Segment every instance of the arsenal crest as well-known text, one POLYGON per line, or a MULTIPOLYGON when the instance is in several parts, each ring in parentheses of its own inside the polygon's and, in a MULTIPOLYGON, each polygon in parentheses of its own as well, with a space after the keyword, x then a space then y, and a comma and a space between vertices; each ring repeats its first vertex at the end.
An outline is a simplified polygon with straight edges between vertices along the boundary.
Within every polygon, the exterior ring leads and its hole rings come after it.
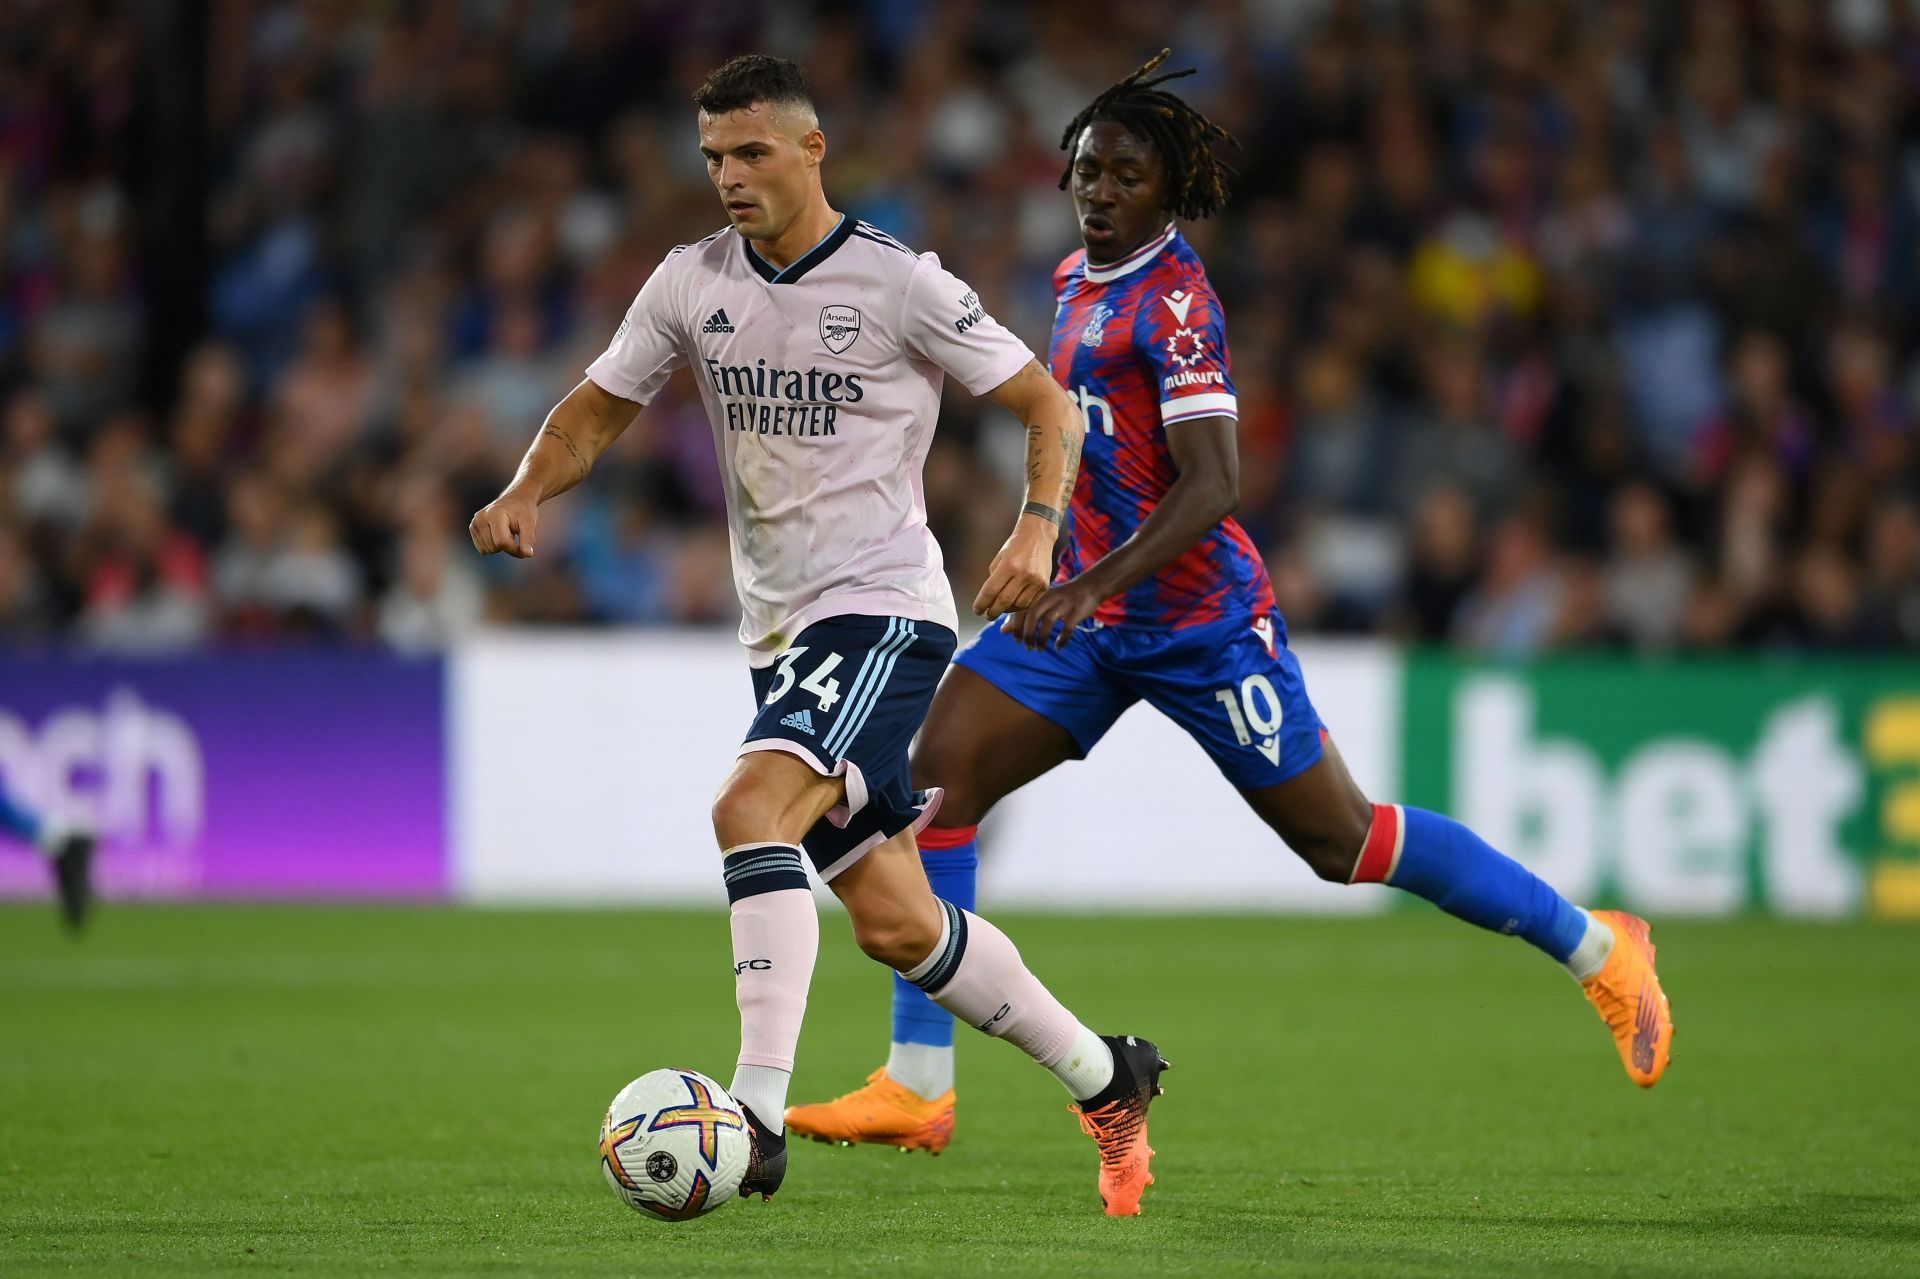
POLYGON ((831 353, 838 354, 844 353, 857 338, 860 332, 862 320, 861 311, 851 307, 838 305, 829 305, 822 308, 819 321, 820 334, 824 344, 831 353))

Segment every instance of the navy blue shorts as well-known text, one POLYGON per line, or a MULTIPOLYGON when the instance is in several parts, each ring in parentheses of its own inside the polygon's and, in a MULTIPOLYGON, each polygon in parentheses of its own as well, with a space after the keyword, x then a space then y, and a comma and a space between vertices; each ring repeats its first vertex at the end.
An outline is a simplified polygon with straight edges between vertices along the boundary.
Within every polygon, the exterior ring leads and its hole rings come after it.
POLYGON ((751 670, 758 710, 741 751, 779 750, 798 755, 826 776, 845 776, 848 800, 816 824, 803 843, 821 878, 830 879, 872 848, 909 828, 919 830, 932 820, 940 793, 913 791, 908 751, 957 644, 955 633, 936 623, 899 618, 850 615, 825 619, 805 628, 772 666, 751 670))
POLYGON ((1290 779, 1321 759, 1323 726, 1308 698, 1298 661, 1286 646, 1284 624, 1276 611, 1248 621, 1230 620, 1173 630, 1084 625, 1063 646, 1030 650, 998 624, 988 626, 955 659, 1024 706, 1068 730, 1084 757, 1129 707, 1143 699, 1181 726, 1202 746, 1228 781, 1241 790, 1258 790, 1290 779))

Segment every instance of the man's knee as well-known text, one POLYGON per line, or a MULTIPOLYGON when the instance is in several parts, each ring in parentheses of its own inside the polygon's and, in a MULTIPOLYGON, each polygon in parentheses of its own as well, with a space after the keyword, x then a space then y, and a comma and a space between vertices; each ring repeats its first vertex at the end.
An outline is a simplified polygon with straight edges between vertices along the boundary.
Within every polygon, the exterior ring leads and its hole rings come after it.
POLYGON ((809 765, 789 755, 772 752, 759 752, 741 756, 710 806, 713 829, 722 849, 757 841, 798 842, 816 818, 830 806, 837 783, 813 771, 809 765))
POLYGON ((977 827, 985 815, 985 807, 965 788, 948 790, 943 787, 943 796, 940 807, 931 824, 935 828, 947 830, 977 827))
POLYGON ((924 739, 916 746, 912 761, 912 777, 915 788, 940 788, 943 792, 942 802, 933 824, 940 828, 976 826, 984 816, 986 807, 973 780, 975 771, 959 750, 939 741, 924 739))
POLYGON ((1369 833, 1373 817, 1373 806, 1356 792, 1351 801, 1329 806, 1319 813, 1290 814, 1279 833, 1291 849, 1324 881, 1344 884, 1350 882, 1369 833))
POLYGON ((723 848, 757 838, 771 838, 766 833, 774 808, 768 803, 764 790, 751 779, 737 776, 727 780, 712 802, 711 818, 716 838, 723 848), (758 836, 749 833, 757 830, 763 833, 758 836))

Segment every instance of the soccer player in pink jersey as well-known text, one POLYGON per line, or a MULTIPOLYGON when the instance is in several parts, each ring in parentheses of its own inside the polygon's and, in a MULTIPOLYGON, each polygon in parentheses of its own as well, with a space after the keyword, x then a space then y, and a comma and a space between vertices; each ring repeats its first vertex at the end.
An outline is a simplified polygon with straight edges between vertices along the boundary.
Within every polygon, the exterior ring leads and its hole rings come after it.
POLYGON ((996 618, 1037 602, 1047 589, 1053 546, 1075 478, 1084 428, 1080 413, 1022 343, 990 317, 978 295, 937 262, 829 206, 820 174, 827 147, 803 72, 789 61, 748 54, 717 70, 697 91, 700 149, 729 219, 725 229, 671 252, 641 290, 608 348, 550 414, 505 491, 472 518, 470 533, 480 553, 534 554, 539 504, 576 485, 677 368, 691 369, 712 425, 724 482, 734 571, 757 712, 711 811, 729 898, 742 1047, 730 1089, 748 1116, 753 1150, 741 1192, 770 1198, 786 1174, 785 1100, 818 944, 818 918, 801 860, 804 849, 849 912, 859 946, 951 1014, 1021 1048, 1063 1082, 1100 1152, 1099 1190, 1110 1214, 1133 1214, 1149 1178, 1146 1115, 1166 1064, 1150 1041, 1090 1032, 1027 969, 1012 942, 989 922, 932 894, 914 842, 941 796, 912 788, 907 750, 956 645, 957 613, 927 521, 921 475, 947 374, 1015 414, 1028 430, 1028 500, 973 606, 996 618))
MULTIPOLYGON (((975 827, 998 800, 1065 761, 1084 757, 1129 706, 1143 699, 1186 729, 1269 827, 1325 880, 1382 883, 1419 895, 1466 922, 1523 938, 1569 969, 1608 1024, 1629 1077, 1652 1087, 1667 1065, 1673 1025, 1644 921, 1614 911, 1584 911, 1462 825, 1434 812, 1370 802, 1351 779, 1310 702, 1260 555, 1231 515, 1238 499, 1236 405, 1223 313, 1199 260, 1174 220, 1209 216, 1225 202, 1227 170, 1212 150, 1227 134, 1161 85, 1190 71, 1152 77, 1166 52, 1098 96, 1064 131, 1065 173, 1085 246, 1058 267, 1050 369, 1088 418, 1085 458, 1070 506, 1070 531, 1055 583, 1037 603, 982 633, 960 653, 937 693, 913 761, 916 783, 943 787, 946 802, 919 844, 934 888, 945 901, 972 902, 977 862, 975 827)), ((892 1053, 862 1088, 835 1100, 789 1110, 789 1127, 818 1139, 941 1150, 951 1137, 955 1112, 951 1019, 910 986, 896 983, 892 1053)))

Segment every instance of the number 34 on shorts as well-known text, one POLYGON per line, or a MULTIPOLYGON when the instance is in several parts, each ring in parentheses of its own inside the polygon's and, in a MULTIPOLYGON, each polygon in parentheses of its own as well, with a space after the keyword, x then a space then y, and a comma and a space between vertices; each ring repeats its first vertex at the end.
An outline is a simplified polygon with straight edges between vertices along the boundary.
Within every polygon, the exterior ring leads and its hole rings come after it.
MULTIPOLYGON (((841 699, 840 683, 832 674, 844 663, 844 655, 830 650, 818 655, 806 675, 798 680, 798 689, 817 696, 817 710, 828 713, 841 699)), ((801 662, 811 651, 809 646, 795 646, 786 650, 776 662, 774 680, 762 703, 768 707, 788 696, 795 686, 795 671, 801 667, 801 662)))
POLYGON ((757 708, 746 742, 782 740, 825 772, 834 772, 844 760, 868 772, 905 770, 906 746, 923 719, 934 689, 956 644, 952 632, 937 624, 903 618, 848 616, 824 619, 807 627, 771 665, 752 671, 757 708))

